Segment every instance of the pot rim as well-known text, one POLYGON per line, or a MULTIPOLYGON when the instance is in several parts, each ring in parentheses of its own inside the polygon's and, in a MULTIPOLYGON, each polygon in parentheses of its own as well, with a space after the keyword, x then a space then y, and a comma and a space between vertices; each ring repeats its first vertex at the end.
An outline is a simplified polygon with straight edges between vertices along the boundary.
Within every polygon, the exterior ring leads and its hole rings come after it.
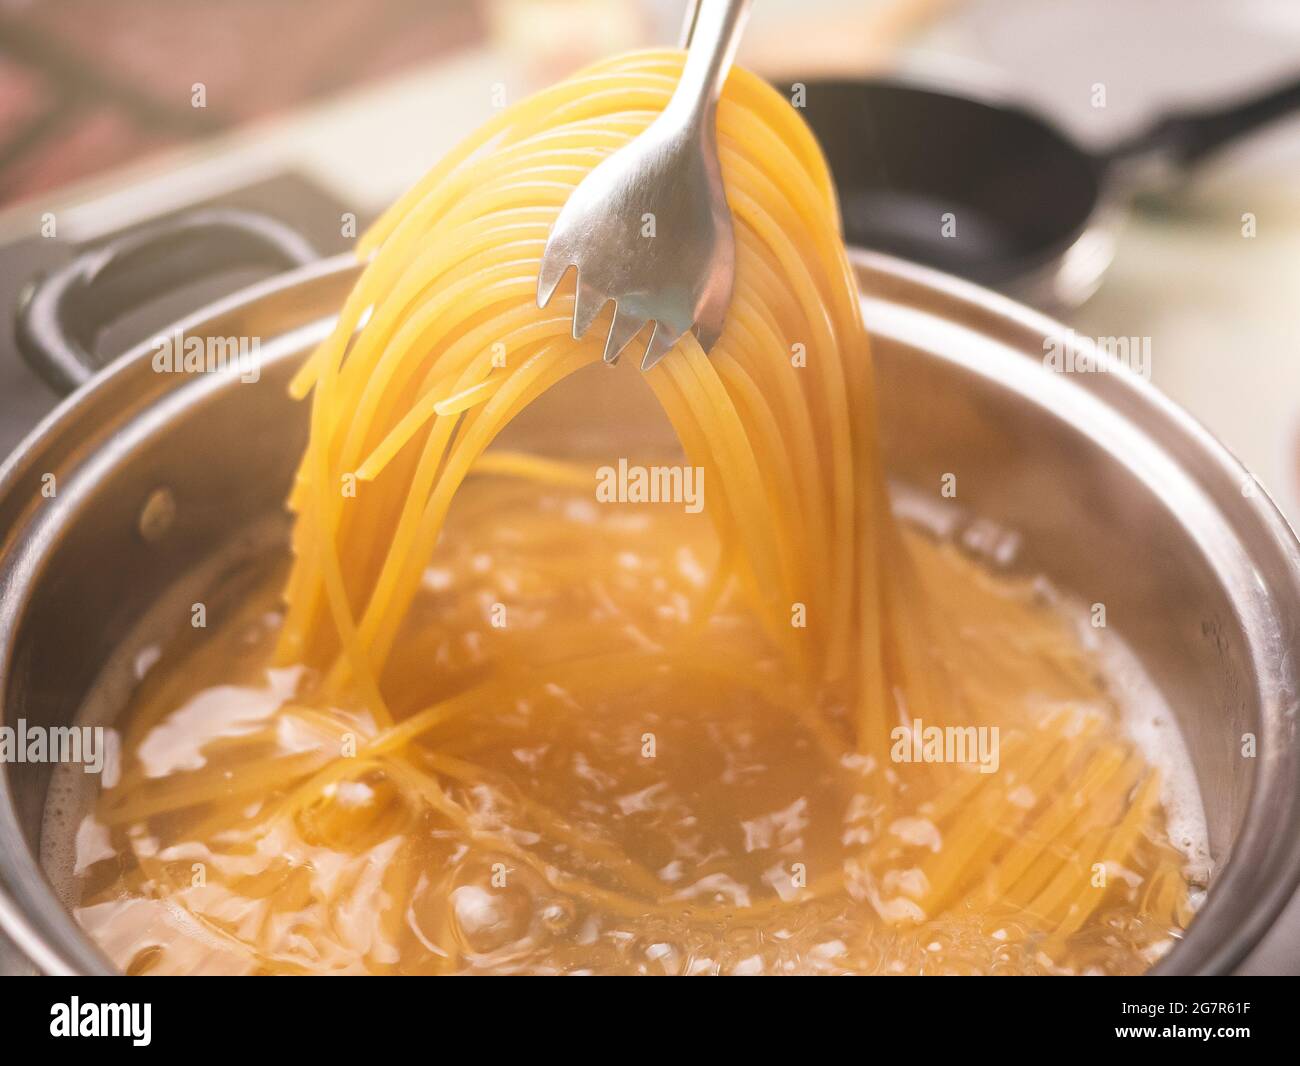
MULTIPOLYGON (((1187 935, 1148 974, 1227 973, 1255 946, 1290 899, 1300 878, 1300 762, 1292 735, 1288 749, 1258 762, 1240 831, 1187 935), (1231 855, 1252 846, 1263 855, 1272 874, 1262 891, 1255 882, 1262 865, 1231 861, 1231 855), (1230 913, 1239 895, 1248 897, 1243 914, 1230 913)), ((52 974, 113 974, 114 967, 59 902, 30 849, 15 814, 6 773, 0 772, 0 929, 40 971, 52 974)), ((879 253, 854 250, 849 255, 863 285, 864 306, 879 294, 920 290, 939 302, 925 312, 955 319, 957 310, 977 328, 1024 351, 1025 342, 1074 334, 1052 318, 973 283, 879 253)), ((1202 464, 1195 483, 1210 492, 1212 477, 1222 483, 1212 499, 1226 508, 1224 486, 1239 487, 1251 475, 1203 425, 1136 374, 1107 373, 1076 383, 1131 420, 1140 411, 1145 434, 1162 433, 1165 446, 1179 445, 1202 464)), ((19 481, 73 423, 105 418, 105 398, 150 360, 154 346, 147 340, 116 359, 91 381, 61 402, 0 465, 0 514, 19 481)), ((1300 541, 1262 486, 1249 497, 1235 491, 1233 529, 1252 519, 1286 572, 1285 587, 1271 589, 1284 610, 1278 617, 1293 638, 1300 629, 1300 541)), ((10 653, 41 553, 11 528, 0 528, 0 711, 10 681, 10 653)), ((206 322, 300 287, 331 281, 341 285, 360 268, 354 256, 345 253, 263 281, 187 315, 176 327, 197 333, 206 322)), ((1252 667, 1285 702, 1279 714, 1294 727, 1300 691, 1290 653, 1283 652, 1274 663, 1252 654, 1252 667)), ((112 417, 132 418, 189 379, 181 374, 124 415, 119 402, 112 417)))

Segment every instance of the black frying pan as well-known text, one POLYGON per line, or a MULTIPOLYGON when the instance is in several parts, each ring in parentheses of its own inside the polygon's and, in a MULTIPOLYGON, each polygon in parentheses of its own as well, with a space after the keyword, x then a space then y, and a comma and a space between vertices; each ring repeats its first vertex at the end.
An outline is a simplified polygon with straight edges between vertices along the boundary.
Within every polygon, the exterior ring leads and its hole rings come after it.
POLYGON ((1094 224, 1100 207, 1121 192, 1116 177, 1126 164, 1153 163, 1178 172, 1191 167, 1228 142, 1300 107, 1300 79, 1220 110, 1168 115, 1134 138, 1102 154, 1090 154, 1045 119, 1021 108, 886 80, 829 80, 806 83, 805 114, 828 156, 840 196, 846 238, 850 244, 887 252, 1022 295, 1028 278, 1047 275, 1094 224))

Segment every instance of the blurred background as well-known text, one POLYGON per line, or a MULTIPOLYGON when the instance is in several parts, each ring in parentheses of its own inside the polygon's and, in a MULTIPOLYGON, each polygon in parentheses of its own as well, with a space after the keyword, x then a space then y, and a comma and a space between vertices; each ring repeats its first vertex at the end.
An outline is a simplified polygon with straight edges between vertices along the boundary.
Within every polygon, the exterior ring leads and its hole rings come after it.
MULTIPOLYGON (((28 282, 110 235, 200 204, 236 205, 276 214, 308 234, 323 255, 349 247, 348 216, 362 226, 495 108, 610 52, 678 40, 685 0, 0 0, 0 372, 0 455, 8 451, 58 399, 19 360, 10 337, 13 308, 28 282)), ((756 0, 740 60, 784 89, 821 78, 891 78, 1004 104, 1041 116, 1085 151, 1102 154, 1151 128, 1164 115, 1218 109, 1300 77, 1300 3, 1295 0, 756 0)), ((1295 523, 1300 522, 1300 113, 1294 109, 1183 174, 1157 168, 1127 175, 1121 195, 1107 196, 1100 226, 1077 250, 1096 268, 1069 283, 1020 291, 1087 337, 1148 338, 1153 382, 1205 423, 1250 467, 1295 523)), ((181 292, 103 332, 102 355, 117 353, 215 294, 181 292)), ((849 136, 842 146, 870 173, 888 173, 901 161, 849 136)), ((1001 191, 1029 212, 1054 189, 1026 193, 1009 155, 1001 191)), ((917 129, 915 138, 940 147, 934 172, 962 155, 936 130, 917 129)), ((1280 945, 1256 955, 1261 970, 1295 967, 1296 951, 1280 945)), ((1300 939, 1300 913, 1291 914, 1292 939, 1300 939)), ((250 278, 232 277, 215 283, 228 289, 250 278)))

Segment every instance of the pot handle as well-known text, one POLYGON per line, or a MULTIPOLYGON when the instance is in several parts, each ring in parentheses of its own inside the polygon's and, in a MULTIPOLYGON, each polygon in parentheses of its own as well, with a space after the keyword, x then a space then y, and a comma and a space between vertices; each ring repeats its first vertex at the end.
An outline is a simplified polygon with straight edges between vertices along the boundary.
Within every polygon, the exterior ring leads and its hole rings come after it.
POLYGON ((126 232, 80 252, 68 263, 29 285, 21 296, 15 322, 15 338, 20 355, 43 380, 62 395, 89 381, 107 362, 93 355, 94 341, 102 330, 118 318, 163 293, 238 266, 265 266, 285 270, 304 265, 320 258, 310 242, 293 228, 267 214, 240 208, 203 208, 126 232))

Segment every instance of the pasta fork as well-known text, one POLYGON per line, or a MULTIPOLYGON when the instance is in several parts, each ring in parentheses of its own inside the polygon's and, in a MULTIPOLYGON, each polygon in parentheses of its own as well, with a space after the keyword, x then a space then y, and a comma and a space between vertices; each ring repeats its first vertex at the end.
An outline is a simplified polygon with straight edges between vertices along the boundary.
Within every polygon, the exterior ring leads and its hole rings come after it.
POLYGON ((616 305, 604 352, 604 362, 612 364, 648 323, 655 323, 641 367, 651 369, 692 328, 703 350, 710 351, 720 335, 734 285, 735 247, 731 216, 724 193, 717 147, 716 106, 734 55, 751 0, 698 0, 688 18, 686 36, 688 51, 681 78, 666 108, 644 132, 596 166, 572 192, 548 235, 538 276, 537 303, 544 308, 570 267, 577 267, 573 338, 581 339, 609 300, 616 305))

